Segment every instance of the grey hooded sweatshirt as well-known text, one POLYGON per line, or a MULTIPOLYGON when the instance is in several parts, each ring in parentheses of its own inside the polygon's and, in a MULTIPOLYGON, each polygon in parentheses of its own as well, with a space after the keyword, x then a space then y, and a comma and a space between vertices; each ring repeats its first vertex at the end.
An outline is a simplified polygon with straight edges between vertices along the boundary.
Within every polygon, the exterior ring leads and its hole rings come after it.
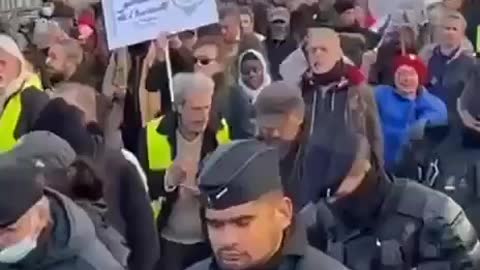
POLYGON ((85 211, 68 198, 54 191, 47 189, 45 193, 48 199, 50 206, 52 225, 42 233, 38 240, 37 248, 32 251, 29 255, 19 262, 15 264, 0 264, 0 270, 122 270, 126 269, 118 263, 104 245, 97 237, 93 223, 85 211))

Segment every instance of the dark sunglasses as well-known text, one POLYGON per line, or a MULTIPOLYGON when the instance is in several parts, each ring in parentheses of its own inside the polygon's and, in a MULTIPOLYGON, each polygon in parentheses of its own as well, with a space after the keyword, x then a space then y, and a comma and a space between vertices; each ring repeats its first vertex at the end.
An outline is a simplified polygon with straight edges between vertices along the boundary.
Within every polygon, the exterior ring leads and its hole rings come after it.
POLYGON ((195 58, 194 60, 196 64, 203 66, 209 65, 211 62, 215 61, 215 59, 201 58, 195 58))

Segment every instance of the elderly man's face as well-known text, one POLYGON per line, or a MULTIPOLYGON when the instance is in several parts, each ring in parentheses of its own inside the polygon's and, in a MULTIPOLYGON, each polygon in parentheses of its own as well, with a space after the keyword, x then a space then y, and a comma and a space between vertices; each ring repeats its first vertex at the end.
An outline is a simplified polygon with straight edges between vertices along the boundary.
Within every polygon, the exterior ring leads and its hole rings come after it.
POLYGON ((292 209, 290 200, 286 198, 272 200, 260 199, 256 201, 233 207, 223 210, 218 210, 206 209, 206 219, 209 238, 218 264, 224 269, 238 270, 261 266, 269 260, 275 253, 279 249, 285 229, 291 224, 292 214, 292 209))
POLYGON ((218 61, 218 52, 219 54, 218 48, 214 45, 205 45, 195 49, 193 53, 195 62, 194 67, 194 72, 200 72, 206 75, 211 78, 216 74, 221 71, 222 68, 220 63, 218 61))
POLYGON ((445 19, 443 22, 441 33, 441 44, 447 47, 452 48, 456 48, 461 45, 462 42, 465 36, 465 24, 464 26, 461 20, 453 19, 445 19))
POLYGON ((21 69, 21 64, 19 60, 19 59, 8 53, 4 50, 0 48, 0 89, 7 87, 8 85, 20 75, 21 69))
POLYGON ((179 111, 181 116, 181 122, 186 131, 193 133, 203 133, 207 126, 209 120, 209 116, 211 107, 212 99, 211 93, 213 93, 213 89, 209 89, 211 90, 203 89, 206 91, 197 91, 189 93, 185 96, 185 100, 179 111))
POLYGON ((342 51, 338 39, 330 38, 326 39, 316 35, 310 35, 308 38, 306 50, 310 67, 314 74, 323 74, 331 70, 335 65, 342 57, 342 51))

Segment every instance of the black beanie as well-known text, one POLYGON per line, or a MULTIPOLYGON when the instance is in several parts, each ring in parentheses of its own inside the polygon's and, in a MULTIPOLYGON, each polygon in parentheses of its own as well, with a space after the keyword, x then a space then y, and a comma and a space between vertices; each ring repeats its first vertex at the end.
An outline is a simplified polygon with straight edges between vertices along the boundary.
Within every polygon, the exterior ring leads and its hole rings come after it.
POLYGON ((337 0, 334 5, 334 8, 338 14, 341 14, 346 11, 355 8, 355 1, 353 0, 337 0))
POLYGON ((57 98, 50 101, 41 112, 33 128, 34 131, 40 130, 49 131, 53 133, 68 142, 75 151, 77 155, 82 155, 92 157, 95 151, 95 142, 85 126, 83 122, 83 112, 77 108, 68 104, 63 99, 57 98))

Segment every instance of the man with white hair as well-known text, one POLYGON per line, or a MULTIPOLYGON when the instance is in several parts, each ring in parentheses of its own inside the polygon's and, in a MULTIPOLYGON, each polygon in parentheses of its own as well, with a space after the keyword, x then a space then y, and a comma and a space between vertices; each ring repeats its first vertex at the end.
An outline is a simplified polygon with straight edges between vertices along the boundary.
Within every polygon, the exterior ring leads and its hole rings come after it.
POLYGON ((197 262, 206 258, 210 255, 210 249, 203 234, 200 216, 200 207, 197 175, 200 161, 208 154, 214 151, 219 144, 223 144, 229 141, 228 127, 225 120, 215 127, 210 120, 210 112, 214 87, 214 83, 212 79, 200 73, 180 73, 173 78, 174 100, 174 112, 149 122, 140 135, 139 150, 138 156, 143 167, 147 173, 149 190, 151 198, 157 205, 157 225, 160 235, 161 255, 158 269, 181 270, 197 262))
POLYGON ((120 270, 124 269, 114 258, 110 252, 97 237, 94 226, 87 213, 68 198, 54 191, 44 187, 46 179, 40 168, 24 161, 19 163, 12 154, 11 158, 2 159, 0 166, 0 269, 5 270, 11 269, 28 270, 35 269, 54 270, 120 270))
POLYGON ((337 130, 353 124, 366 129, 369 142, 373 147, 379 158, 383 156, 381 148, 383 144, 376 105, 372 92, 358 68, 350 64, 344 59, 339 35, 331 28, 309 28, 307 36, 307 40, 304 48, 309 66, 307 70, 303 75, 301 83, 302 93, 306 106, 306 112, 304 125, 309 136, 318 130, 323 129, 327 123, 335 123, 335 129, 331 131, 334 137, 337 130), (359 109, 366 107, 363 123, 352 123, 353 116, 357 114, 359 109))
POLYGON ((12 38, 4 34, 0 34, 0 153, 10 150, 15 144, 17 140, 31 129, 38 114, 48 101, 48 96, 39 90, 42 87, 38 77, 29 72, 27 63, 18 46, 12 38))

